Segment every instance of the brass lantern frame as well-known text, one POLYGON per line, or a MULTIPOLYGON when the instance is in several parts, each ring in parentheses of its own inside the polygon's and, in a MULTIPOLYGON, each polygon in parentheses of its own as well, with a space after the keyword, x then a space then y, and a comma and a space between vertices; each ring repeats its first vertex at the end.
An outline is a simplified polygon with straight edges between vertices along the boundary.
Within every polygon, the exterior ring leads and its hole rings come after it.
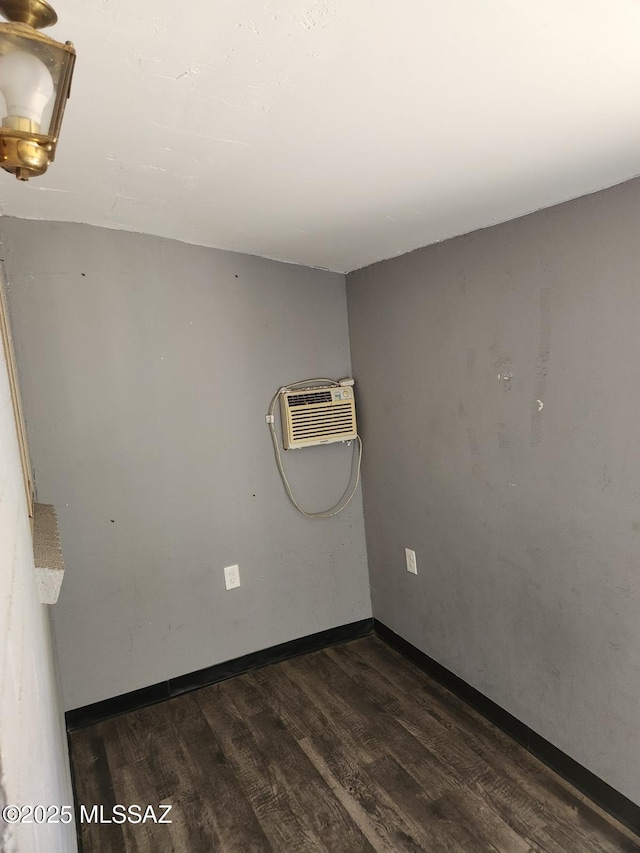
POLYGON ((66 103, 69 96, 76 55, 72 42, 61 43, 39 32, 37 27, 48 26, 57 21, 56 12, 43 0, 0 0, 0 14, 12 20, 8 23, 0 23, 0 41, 5 37, 21 39, 43 47, 62 51, 62 65, 55 93, 55 100, 47 133, 40 133, 28 128, 17 128, 0 126, 0 166, 16 176, 21 181, 43 174, 54 160, 66 103))

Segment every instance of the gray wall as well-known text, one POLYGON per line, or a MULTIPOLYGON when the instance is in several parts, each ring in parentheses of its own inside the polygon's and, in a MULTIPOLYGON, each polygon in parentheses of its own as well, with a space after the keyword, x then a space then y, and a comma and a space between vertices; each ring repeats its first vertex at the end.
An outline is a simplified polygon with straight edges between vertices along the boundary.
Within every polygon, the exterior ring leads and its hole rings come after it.
POLYGON ((640 183, 635 182, 366 268, 347 277, 353 367, 359 385, 360 421, 366 451, 364 467, 365 518, 374 616, 463 678, 636 802, 640 802, 640 458, 638 435, 640 417, 640 183), (404 546, 417 550, 418 576, 405 572, 404 546))
MULTIPOLYGON (((308 634, 371 615, 360 499, 334 520, 310 521, 299 516, 287 501, 277 473, 264 416, 272 394, 284 383, 317 375, 342 376, 350 372, 344 276, 139 235, 79 225, 2 219, 0 225, 18 360, 39 500, 57 506, 67 570, 59 602, 54 609, 66 708, 74 708, 308 634), (225 592, 222 568, 237 562, 241 568, 242 588, 225 592)), ((295 489, 312 510, 337 500, 345 487, 351 450, 336 445, 285 454, 295 489)))

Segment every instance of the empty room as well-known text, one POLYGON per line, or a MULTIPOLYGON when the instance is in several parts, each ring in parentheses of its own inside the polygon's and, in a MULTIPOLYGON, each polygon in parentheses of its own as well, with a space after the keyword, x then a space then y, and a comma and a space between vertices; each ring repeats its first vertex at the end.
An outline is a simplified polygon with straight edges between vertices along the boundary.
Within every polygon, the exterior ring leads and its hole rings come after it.
POLYGON ((0 852, 19 853, 605 853, 640 851, 640 126, 640 4, 636 2, 379 2, 375 0, 198 0, 183 7, 142 0, 0 0, 0 852))

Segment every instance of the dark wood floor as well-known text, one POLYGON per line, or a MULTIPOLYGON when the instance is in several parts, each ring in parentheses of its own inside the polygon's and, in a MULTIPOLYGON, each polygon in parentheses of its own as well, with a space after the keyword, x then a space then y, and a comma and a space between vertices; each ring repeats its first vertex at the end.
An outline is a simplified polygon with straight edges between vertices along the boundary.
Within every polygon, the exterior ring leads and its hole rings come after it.
POLYGON ((285 853, 384 851, 480 851, 582 853, 601 851, 640 851, 640 840, 603 816, 580 795, 511 740, 377 638, 369 637, 281 663, 73 733, 71 741, 78 801, 88 807, 102 803, 106 814, 114 804, 172 804, 172 825, 83 825, 83 853, 171 853, 262 853, 270 850, 285 853))

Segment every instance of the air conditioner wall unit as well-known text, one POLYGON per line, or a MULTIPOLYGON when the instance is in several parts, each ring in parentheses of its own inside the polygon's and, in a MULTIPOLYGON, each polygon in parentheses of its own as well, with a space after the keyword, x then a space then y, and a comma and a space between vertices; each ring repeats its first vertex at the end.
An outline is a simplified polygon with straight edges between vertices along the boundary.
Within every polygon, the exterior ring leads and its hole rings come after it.
POLYGON ((283 435, 283 446, 285 450, 353 440, 357 437, 357 431, 354 392, 353 386, 338 386, 315 387, 284 391, 280 396, 281 416, 283 435))

